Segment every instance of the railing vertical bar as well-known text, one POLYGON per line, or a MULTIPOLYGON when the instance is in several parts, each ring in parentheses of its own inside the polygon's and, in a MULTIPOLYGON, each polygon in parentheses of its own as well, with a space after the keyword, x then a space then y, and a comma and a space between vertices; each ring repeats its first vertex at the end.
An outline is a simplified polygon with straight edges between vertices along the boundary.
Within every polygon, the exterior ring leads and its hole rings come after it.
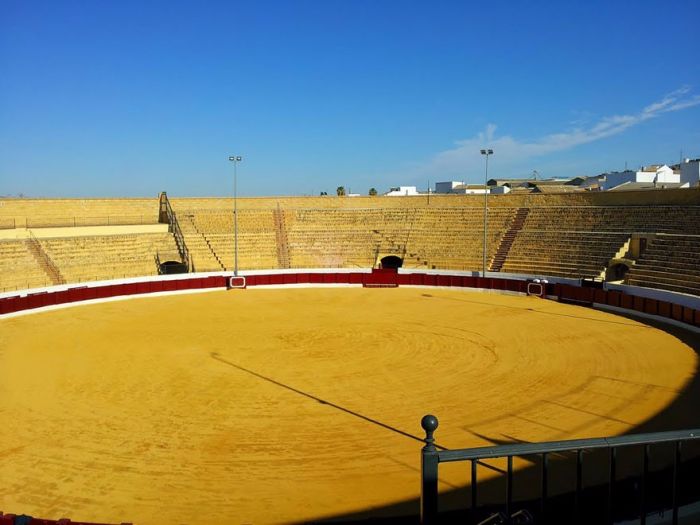
POLYGON ((643 455, 643 469, 640 492, 640 525, 646 525, 646 500, 647 484, 649 464, 650 448, 648 444, 644 446, 643 455))
POLYGON ((616 447, 610 447, 609 464, 609 479, 608 502, 608 510, 607 523, 612 524, 613 522, 614 491, 614 487, 616 475, 616 447))
POLYGON ((438 426, 438 421, 436 417, 429 415, 425 415, 421 421, 421 426, 426 431, 425 445, 422 449, 421 454, 421 488, 420 511, 420 523, 423 525, 430 525, 438 522, 438 467, 439 461, 433 435, 438 426))
POLYGON ((478 503, 477 502, 477 469, 478 463, 475 459, 471 461, 471 506, 473 515, 476 511, 478 503))
POLYGON ((576 476, 576 480, 575 503, 574 507, 575 517, 575 523, 578 524, 582 521, 580 517, 581 510, 582 486, 582 478, 583 456, 583 450, 580 449, 576 451, 577 456, 576 465, 577 463, 576 476))
POLYGON ((681 459, 681 442, 676 440, 675 445, 673 468, 672 495, 672 525, 678 525, 678 496, 677 496, 679 481, 679 471, 681 459))
POLYGON ((542 481, 541 490, 541 510, 542 522, 545 523, 546 521, 546 503, 548 491, 548 455, 546 452, 542 454, 542 462, 541 483, 542 481))
POLYGON ((512 500, 513 468, 513 457, 509 455, 507 458, 507 473, 506 496, 506 514, 509 518, 512 513, 512 500))

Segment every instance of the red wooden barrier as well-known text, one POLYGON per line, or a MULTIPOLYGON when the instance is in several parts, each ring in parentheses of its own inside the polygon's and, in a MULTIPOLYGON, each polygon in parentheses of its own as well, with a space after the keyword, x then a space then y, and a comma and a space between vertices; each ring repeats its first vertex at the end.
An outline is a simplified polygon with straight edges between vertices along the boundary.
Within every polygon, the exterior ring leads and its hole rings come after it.
POLYGON ((348 282, 351 284, 362 284, 363 280, 363 274, 358 272, 357 273, 353 273, 349 274, 349 278, 348 282))
POLYGON ((634 296, 633 303, 633 309, 639 312, 644 312, 644 297, 634 296))
POLYGON ((595 303, 602 304, 607 304, 607 293, 605 290, 601 289, 595 289, 593 299, 595 303))
MULTIPOLYGON (((399 274, 393 269, 374 269, 371 273, 353 272, 295 273, 246 276, 247 286, 272 284, 277 285, 302 283, 323 284, 343 283, 379 285, 414 285, 456 287, 468 287, 511 291, 525 293, 527 284, 525 280, 487 278, 467 276, 426 274, 421 273, 399 274)), ((118 296, 182 290, 227 287, 228 279, 224 276, 207 277, 94 286, 77 286, 66 290, 32 293, 24 297, 12 296, 0 299, 0 315, 57 304, 118 296)), ((606 304, 653 315, 666 317, 692 325, 700 326, 700 311, 665 301, 631 295, 615 290, 608 291, 562 284, 549 283, 545 285, 546 294, 577 302, 606 304)))
POLYGON ((607 304, 611 306, 619 307, 620 306, 621 296, 621 292, 620 292, 616 290, 612 290, 607 292, 607 304))
POLYGON ((671 317, 671 303, 664 301, 658 301, 658 313, 660 316, 667 317, 671 317))
POLYGON ((658 305, 659 301, 654 299, 648 298, 645 299, 644 308, 644 312, 648 314, 657 315, 658 311, 658 305))
POLYGON ((683 307, 683 313, 682 318, 683 322, 689 324, 693 324, 694 319, 693 318, 694 310, 688 307, 683 307))
POLYGON ((437 275, 439 276, 436 276, 436 285, 445 287, 450 286, 450 276, 441 275, 437 275))
POLYGON ((634 297, 623 293, 621 296, 621 307, 627 309, 633 309, 634 305, 634 297))
POLYGON ((269 284, 274 285, 280 285, 284 284, 284 276, 281 274, 271 274, 269 277, 269 284))
POLYGON ((409 284, 412 285, 424 285, 425 281, 425 275, 423 274, 410 274, 409 277, 409 284))
POLYGON ((681 321, 683 317, 683 307, 680 305, 672 304, 671 317, 676 320, 681 321))

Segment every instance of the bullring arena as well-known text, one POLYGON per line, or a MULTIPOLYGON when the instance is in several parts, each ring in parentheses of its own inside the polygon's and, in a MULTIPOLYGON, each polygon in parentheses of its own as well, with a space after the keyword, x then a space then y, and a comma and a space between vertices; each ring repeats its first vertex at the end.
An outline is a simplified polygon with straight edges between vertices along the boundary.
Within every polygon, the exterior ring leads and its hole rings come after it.
MULTIPOLYGON (((480 276, 479 201, 457 196, 427 203, 413 199, 340 199, 241 199, 239 263, 248 288, 227 290, 233 262, 230 201, 213 199, 3 201, 0 207, 2 284, 0 299, 0 410, 5 426, 0 443, 0 510, 49 518, 114 523, 279 523, 417 516, 423 433, 418 423, 425 413, 440 415, 437 443, 446 449, 605 436, 700 427, 696 406, 700 315, 698 254, 700 205, 697 190, 633 194, 630 205, 618 203, 619 196, 523 196, 493 200, 489 225, 488 276, 480 276), (401 258, 402 269, 373 271, 387 255, 401 258), (529 281, 545 279, 544 298, 527 294, 529 281), (186 266, 187 274, 164 275, 167 261, 186 266)), ((440 469, 439 488, 450 506, 469 491, 468 469, 454 464, 440 469)), ((479 482, 497 478, 496 471, 485 469, 479 482)), ((525 472, 532 464, 516 459, 516 470, 525 472)))

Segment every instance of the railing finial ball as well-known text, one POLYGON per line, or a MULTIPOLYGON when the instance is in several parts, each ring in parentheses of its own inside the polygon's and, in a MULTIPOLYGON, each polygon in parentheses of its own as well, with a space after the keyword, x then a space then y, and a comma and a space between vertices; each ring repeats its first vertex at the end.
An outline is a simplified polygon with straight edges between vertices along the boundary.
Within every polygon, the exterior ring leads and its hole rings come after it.
POLYGON ((436 416, 432 415, 425 415, 421 420, 421 426, 427 434, 431 435, 438 427, 439 422, 436 416))

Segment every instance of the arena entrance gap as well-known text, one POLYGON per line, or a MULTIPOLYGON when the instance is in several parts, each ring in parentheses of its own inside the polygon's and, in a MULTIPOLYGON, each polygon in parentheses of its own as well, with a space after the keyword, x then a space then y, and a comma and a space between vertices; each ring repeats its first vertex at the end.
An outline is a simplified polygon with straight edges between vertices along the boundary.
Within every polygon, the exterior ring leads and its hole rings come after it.
POLYGON ((177 261, 167 261, 160 263, 159 267, 160 271, 160 274, 167 274, 165 275, 174 274, 179 274, 188 273, 187 265, 181 262, 177 261))
POLYGON ((384 257, 380 259, 381 269, 396 269, 401 268, 403 264, 403 260, 401 257, 394 255, 389 255, 384 257))
POLYGON ((611 281, 620 281, 624 279, 630 268, 627 264, 623 263, 617 263, 610 266, 606 272, 606 280, 611 281))

